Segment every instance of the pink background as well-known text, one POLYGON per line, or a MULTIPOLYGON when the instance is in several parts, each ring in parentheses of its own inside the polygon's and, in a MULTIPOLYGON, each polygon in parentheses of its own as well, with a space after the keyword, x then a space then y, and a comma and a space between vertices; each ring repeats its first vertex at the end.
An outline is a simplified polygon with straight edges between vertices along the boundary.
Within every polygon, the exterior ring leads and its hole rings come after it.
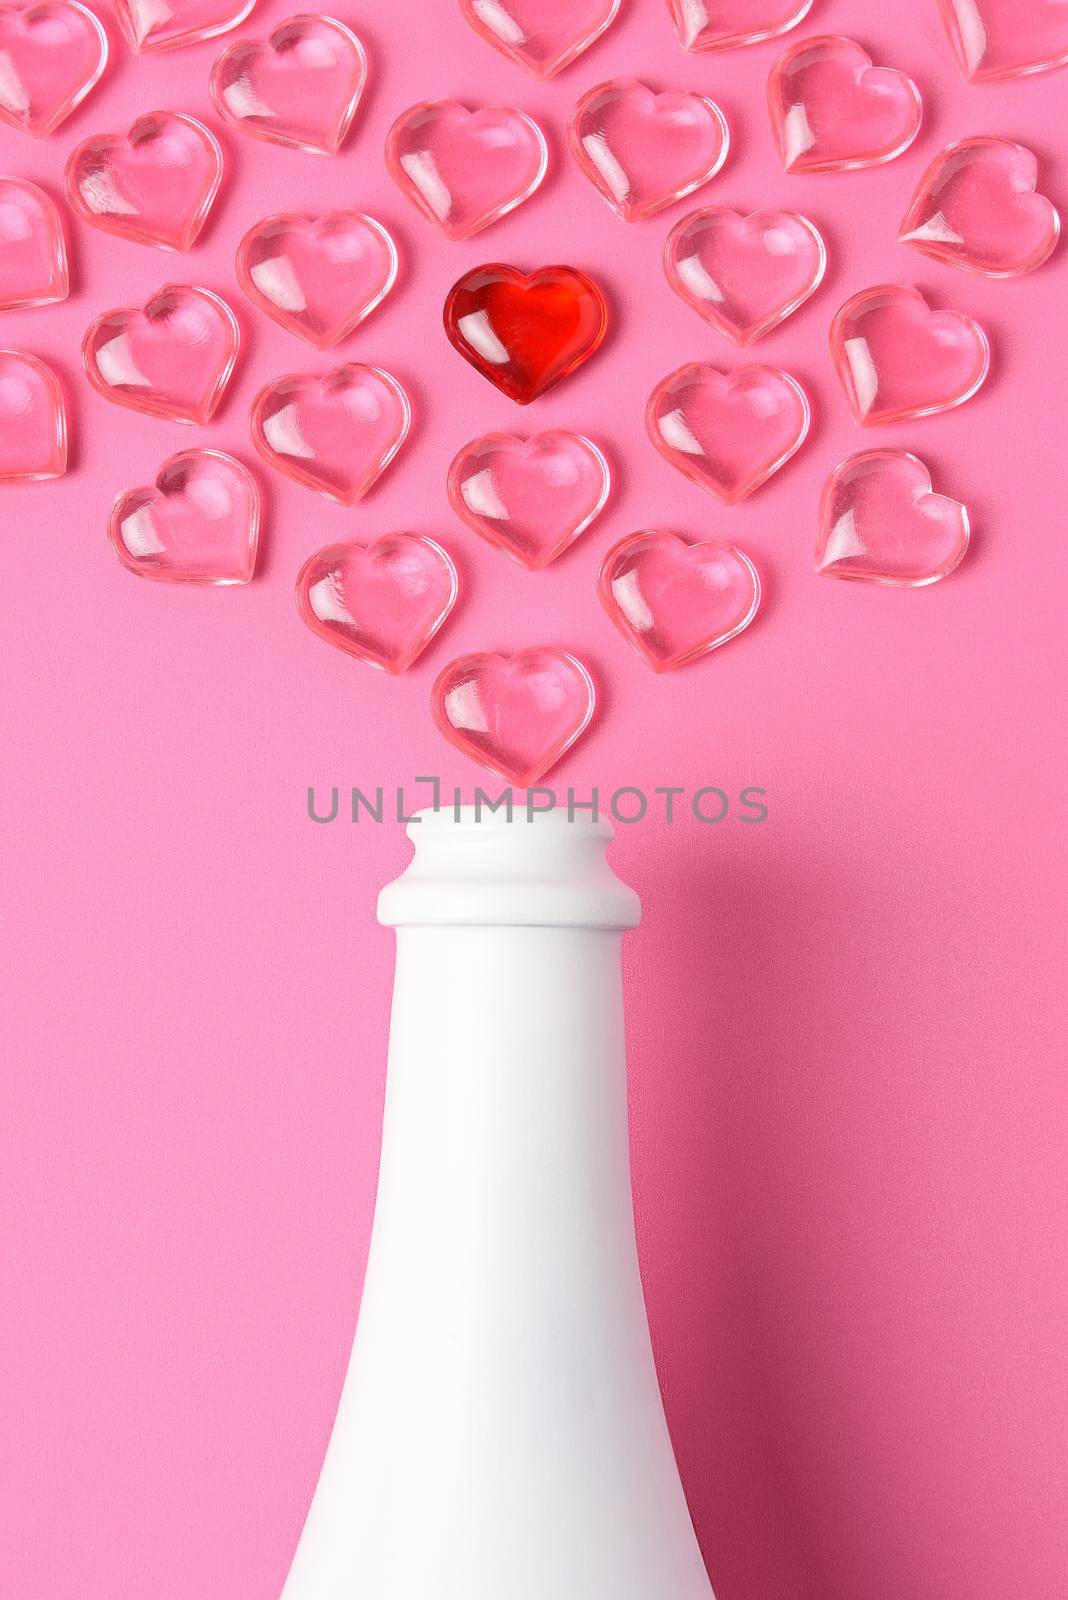
MULTIPOLYGON (((772 816, 763 827, 654 819, 622 831, 613 859, 645 899, 646 925, 627 941, 636 1198, 653 1337, 683 1477, 719 1600, 1051 1600, 1068 1586, 1064 1100, 1062 1044, 1065 566, 1063 434, 1068 250, 1021 282, 985 282, 929 263, 893 242, 918 173, 943 142, 982 131, 1020 138, 1039 151, 1046 191, 1068 205, 1063 74, 981 90, 960 80, 930 0, 887 7, 818 0, 803 31, 854 32, 879 60, 912 70, 926 96, 926 127, 907 156, 872 173, 787 179, 776 168, 762 95, 777 44, 701 60, 681 52, 661 0, 628 0, 611 34, 553 84, 536 85, 468 31, 453 0, 393 8, 346 0, 337 11, 367 42, 372 83, 342 156, 321 160, 221 132, 229 173, 208 230, 188 257, 170 257, 77 226, 70 302, 3 318, 3 339, 54 361, 71 395, 75 461, 62 482, 4 491, 2 668, 4 1005, 0 1161, 0 1594, 13 1600, 272 1600, 279 1593, 324 1452, 357 1311, 375 1181, 393 941, 374 921, 375 894, 409 854, 399 827, 308 822, 306 787, 390 785, 432 772, 470 792, 483 775, 442 743, 427 714, 432 677, 459 651, 552 641, 587 658, 603 692, 597 722, 557 775, 564 784, 764 786, 772 816), (802 208, 826 231, 832 267, 816 299, 757 348, 806 382, 815 403, 811 441, 781 475, 739 509, 722 510, 656 456, 643 435, 642 404, 654 381, 687 359, 744 362, 666 288, 658 253, 682 207, 630 228, 612 216, 564 153, 565 114, 581 90, 608 77, 639 72, 656 87, 698 87, 720 100, 734 131, 729 165, 699 200, 802 208), (393 370, 412 391, 418 419, 409 445, 365 503, 347 511, 257 468, 269 516, 263 569, 248 589, 202 591, 140 583, 119 568, 103 532, 111 500, 194 439, 254 460, 245 422, 250 397, 272 375, 333 366, 251 311, 234 285, 233 250, 245 227, 273 210, 364 207, 396 232, 404 260, 398 290, 343 350, 393 370), (980 318, 994 345, 994 374, 979 398, 948 417, 862 433, 848 417, 824 344, 832 312, 854 289, 898 278, 980 318), (893 592, 820 580, 811 571, 815 508, 824 475, 849 452, 880 443, 914 447, 974 513, 975 545, 959 572, 930 591, 893 592), (768 599, 750 632, 702 664, 657 680, 609 626, 594 595, 596 564, 610 540, 647 525, 738 540, 763 570, 768 599), (463 602, 423 662, 394 682, 323 646, 300 624, 291 595, 297 567, 318 544, 403 527, 440 537, 462 566, 463 602), (461 270, 492 259, 584 267, 607 286, 615 327, 597 359, 523 414, 446 346, 439 307, 461 270), (443 485, 453 452, 480 431, 586 428, 611 456, 617 488, 609 510, 564 561, 534 577, 486 547, 450 516, 443 485), (391 184, 381 160, 386 128, 415 99, 516 104, 545 123, 554 158, 544 191, 510 219, 464 245, 444 244, 391 184), (234 387, 211 429, 185 429, 109 407, 81 379, 77 343, 92 317, 179 279, 224 293, 247 337, 234 387)), ((114 62, 89 102, 43 145, 0 133, 1 170, 59 187, 74 142, 161 106, 214 117, 205 82, 219 43, 135 61, 108 20, 114 62)), ((288 8, 269 0, 241 31, 261 33, 288 8)))

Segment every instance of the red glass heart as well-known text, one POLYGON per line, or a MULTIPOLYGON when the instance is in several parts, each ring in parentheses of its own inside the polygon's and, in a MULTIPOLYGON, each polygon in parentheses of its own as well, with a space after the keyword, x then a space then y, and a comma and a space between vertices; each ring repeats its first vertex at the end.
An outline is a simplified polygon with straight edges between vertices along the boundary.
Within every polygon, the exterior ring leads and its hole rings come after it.
POLYGON ((483 376, 519 404, 527 404, 584 363, 600 346, 607 330, 607 306, 600 288, 584 273, 566 266, 550 266, 526 275, 510 265, 488 264, 466 274, 451 288, 444 307, 444 326, 451 344, 483 376))
POLYGON ((426 536, 403 532, 382 536, 366 547, 352 543, 335 544, 313 554, 301 569, 296 586, 298 610, 305 623, 319 638, 341 650, 394 675, 406 672, 433 639, 455 605, 458 589, 457 570, 444 548, 426 536))

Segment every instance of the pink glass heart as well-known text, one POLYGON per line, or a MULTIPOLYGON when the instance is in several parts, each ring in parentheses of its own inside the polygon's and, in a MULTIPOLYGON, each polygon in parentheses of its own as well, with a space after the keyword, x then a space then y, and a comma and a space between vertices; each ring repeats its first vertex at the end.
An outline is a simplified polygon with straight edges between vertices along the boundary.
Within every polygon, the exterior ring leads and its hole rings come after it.
POLYGON ((883 585, 916 587, 933 583, 955 569, 967 551, 970 535, 969 513, 962 503, 933 492, 929 469, 916 456, 896 450, 879 450, 855 455, 836 468, 827 481, 821 499, 815 569, 822 575, 883 585))
POLYGON ((768 104, 781 163, 787 172, 823 172, 868 167, 888 162, 907 150, 917 135, 922 119, 922 101, 915 83, 902 71, 874 65, 866 51, 854 41, 836 36, 801 40, 786 51, 772 69, 768 82, 768 104))
POLYGON ((130 47, 140 53, 178 48, 211 39, 240 25, 251 13, 256 0, 112 0, 119 24, 130 47))
POLYGON ((220 114, 235 127, 257 138, 314 153, 334 155, 346 137, 366 84, 367 62, 362 43, 347 27, 329 16, 298 15, 280 24, 266 40, 240 40, 227 47, 218 58, 211 73, 211 91, 220 114))
POLYGON ((511 60, 537 78, 549 78, 562 70, 593 44, 614 20, 619 10, 620 0, 460 0, 461 11, 474 30, 511 60))
POLYGON ((387 166, 400 188, 449 240, 466 239, 515 209, 534 194, 545 176, 549 154, 543 132, 533 120, 518 110, 494 107, 472 111, 454 101, 415 105, 394 122, 386 141, 387 166))
POLYGON ((120 561, 133 574, 157 581, 228 585, 248 583, 255 571, 260 523, 260 498, 256 483, 245 467, 227 454, 211 449, 193 449, 171 456, 161 467, 154 484, 127 491, 117 498, 109 522, 109 538, 120 561))
POLYGON ((51 133, 77 108, 99 80, 108 59, 107 35, 95 15, 74 0, 42 0, 25 6, 0 6, 0 121, 37 139, 51 133))
POLYGON ((799 24, 811 9, 812 0, 667 0, 683 48, 692 51, 716 51, 764 42, 784 34, 799 24))
POLYGON ((454 459, 448 477, 448 493, 454 509, 465 523, 490 543, 530 570, 541 570, 568 548, 588 527, 604 507, 610 490, 610 471, 604 456, 588 438, 568 431, 556 430, 536 434, 527 440, 504 434, 489 434, 468 444, 454 459))
POLYGON ((749 345, 781 322, 804 303, 821 283, 826 269, 826 252, 820 232, 804 217, 791 212, 761 211, 745 216, 727 208, 704 209, 682 219, 671 232, 665 245, 665 271, 669 284, 699 315, 738 345, 749 345))
POLYGON ((899 232, 900 241, 939 261, 990 277, 1016 276, 1035 269, 1051 255, 1059 238, 1061 218, 1046 196, 1036 193, 1037 157, 1024 146, 994 137, 975 137, 957 142, 938 154, 921 179, 899 232))
POLYGON ((364 496, 396 454, 407 435, 412 420, 407 395, 397 380, 383 370, 352 362, 322 376, 287 376, 268 385, 254 400, 250 418, 253 441, 266 462, 295 481, 347 506, 364 496))
POLYGON ((215 411, 231 375, 238 352, 240 336, 238 325, 229 305, 210 291, 186 285, 167 285, 141 308, 110 311, 93 322, 81 346, 84 368, 91 385, 108 400, 144 413, 181 422, 207 423, 215 411))
POLYGON ((795 454, 808 434, 811 413, 806 394, 797 381, 785 372, 766 366, 742 367, 727 374, 705 363, 680 367, 655 388, 647 405, 646 422, 651 441, 662 456, 689 479, 727 504, 736 504, 757 489, 795 454))
POLYGON ((1068 9, 1063 0, 938 0, 942 16, 964 77, 974 82, 986 82, 1051 70, 1068 63, 1068 9))
POLYGON ((888 284, 860 292, 844 304, 832 323, 830 338, 833 357, 855 419, 865 425, 900 421, 937 413, 962 404, 977 392, 987 375, 991 358, 987 338, 977 323, 961 313, 932 310, 918 289, 888 284))
POLYGON ((583 95, 574 108, 569 123, 569 144, 577 164, 610 206, 627 222, 651 215, 704 185, 721 169, 729 149, 729 131, 724 116, 714 102, 694 93, 674 92, 657 94, 636 79, 601 84, 583 95))
POLYGON ((729 641, 749 625, 759 608, 760 583, 757 571, 747 556, 732 546, 715 541, 690 544, 672 533, 652 529, 631 535, 610 548, 602 562, 599 579, 599 596, 611 620, 657 674, 693 661, 729 641))
POLYGON ((192 117, 178 113, 156 112, 137 118, 126 135, 98 135, 76 147, 66 166, 67 191, 73 209, 86 221, 103 231, 170 250, 188 250, 199 235, 221 184, 223 169, 222 151, 211 132, 192 117))
POLYGON ((49 196, 32 183, 16 178, 0 177, 0 309, 30 308, 63 301, 69 293, 69 274, 64 229, 58 208, 49 196))
POLYGON ((39 359, 24 352, 6 349, 0 351, 0 485, 57 478, 64 474, 67 463, 67 435, 65 405, 60 385, 52 369, 39 359))
POLYGON ((458 593, 458 574, 448 553, 429 537, 407 533, 383 535, 367 547, 352 543, 337 544, 316 552, 303 566, 296 583, 298 609, 307 626, 325 642, 393 675, 403 673, 421 655, 453 609, 458 593))
POLYGON ((316 218, 286 215, 270 217, 254 225, 239 243, 236 260, 238 281, 246 296, 277 323, 320 350, 341 343, 383 300, 395 284, 399 261, 393 238, 377 220, 357 212, 335 211, 316 218))
POLYGON ((526 788, 538 783, 583 733, 594 713, 595 687, 588 671, 572 654, 550 648, 536 647, 509 654, 473 654, 453 660, 438 677, 432 690, 432 714, 441 733, 455 748, 517 787, 526 788))

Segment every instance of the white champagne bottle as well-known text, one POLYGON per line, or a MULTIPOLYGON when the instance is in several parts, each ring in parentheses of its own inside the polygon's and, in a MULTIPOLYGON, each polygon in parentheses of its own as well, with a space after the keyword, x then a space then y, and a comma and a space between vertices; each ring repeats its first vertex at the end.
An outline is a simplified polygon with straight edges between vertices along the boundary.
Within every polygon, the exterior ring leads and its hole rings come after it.
POLYGON ((604 857, 610 826, 556 812, 528 816, 425 811, 408 828, 417 853, 408 870, 380 894, 379 918, 397 929, 397 959, 377 1207, 358 1328, 328 1452, 282 1600, 711 1600, 712 1594, 677 1473, 653 1361, 635 1246, 629 1160, 620 962, 621 933, 639 920, 638 897, 614 876, 604 857))

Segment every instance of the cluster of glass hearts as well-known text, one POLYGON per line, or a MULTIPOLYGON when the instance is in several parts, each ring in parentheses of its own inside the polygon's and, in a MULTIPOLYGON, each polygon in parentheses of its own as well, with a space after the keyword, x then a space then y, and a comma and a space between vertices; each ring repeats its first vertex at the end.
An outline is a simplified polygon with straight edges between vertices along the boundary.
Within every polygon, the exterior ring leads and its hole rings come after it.
MULTIPOLYGON (((445 333, 460 357, 516 404, 526 407, 593 358, 611 332, 611 308, 594 272, 572 265, 491 263, 458 276, 443 305, 445 333)), ((727 367, 701 359, 665 375, 646 400, 645 430, 659 456, 725 507, 751 496, 802 449, 811 425, 810 399, 796 376, 762 362, 727 367)), ((730 157, 731 127, 710 97, 619 77, 579 92, 560 142, 601 199, 627 224, 641 224, 713 182, 730 157)), ((830 320, 830 357, 854 420, 866 427, 917 420, 966 403, 990 370, 990 341, 973 318, 932 304, 912 285, 885 282, 852 293, 830 320)), ((537 196, 550 164, 551 135, 524 110, 446 100, 420 102, 397 114, 386 139, 385 165, 405 199, 448 241, 468 240, 537 196)), ((715 333, 746 349, 803 308, 824 282, 829 255, 812 219, 777 203, 746 212, 708 203, 673 222, 662 247, 665 281, 715 333)), ((765 80, 769 127, 784 174, 846 172, 894 161, 916 141, 924 113, 914 80, 848 38, 820 35, 789 42, 765 80)), ((458 518, 490 546, 532 572, 558 560, 596 521, 613 493, 609 455, 582 431, 483 434, 458 451, 442 491, 458 518)), ((681 668, 736 638, 757 615, 762 584, 753 561, 733 544, 648 528, 621 538, 600 559, 598 597, 612 624, 656 674, 681 668)), ((83 137, 65 161, 66 202, 76 220, 142 245, 182 253, 195 243, 225 183, 224 150, 206 123, 178 110, 147 109, 128 129, 83 137)), ((339 346, 393 291, 399 253, 385 225, 357 209, 266 215, 236 245, 236 280, 249 304, 318 352, 339 346)), ((392 674, 408 671, 448 620, 463 587, 452 555, 427 534, 399 532, 318 549, 299 571, 296 603, 308 628, 339 650, 392 674)), ((368 80, 367 51, 352 28, 329 16, 302 14, 223 46, 210 69, 210 93, 221 122, 238 133, 324 157, 348 139, 368 80)), ((347 507, 362 499, 403 448, 413 417, 408 395, 392 373, 369 363, 345 360, 326 373, 286 375, 264 385, 250 408, 251 443, 267 467, 347 507)), ((931 160, 902 216, 900 242, 942 264, 996 279, 1037 269, 1057 247, 1060 217, 1041 191, 1035 153, 1006 137, 976 134, 949 144, 931 160)), ((84 377, 111 404, 202 427, 215 415, 241 355, 241 323, 225 299, 193 283, 168 282, 145 303, 98 314, 83 336, 84 377)), ((968 509, 935 490, 925 463, 904 450, 873 448, 840 464, 824 485, 817 516, 817 572, 880 585, 922 587, 951 573, 969 546, 968 509)), ((456 658, 436 678, 431 714, 452 744, 515 784, 535 784, 588 727, 597 699, 590 671, 571 652, 541 646, 456 658)), ((121 493, 107 523, 111 545, 128 571, 162 582, 244 584, 254 577, 261 526, 261 493, 246 465, 215 447, 192 447, 163 462, 153 484, 121 493)), ((32 138, 48 138, 90 94, 108 65, 107 31, 80 0, 0 4, 0 122, 32 138)), ((974 82, 1028 75, 1068 63, 1068 8, 1047 0, 937 0, 963 75, 974 82)), ((475 33, 534 78, 549 78, 575 64, 615 22, 621 0, 457 0, 475 33)), ((68 229, 56 198, 23 177, 0 177, 0 311, 48 306, 69 295, 68 229)), ((68 409, 58 376, 32 353, 0 349, 0 484, 55 479, 68 467, 68 409)), ((812 0, 666 0, 683 48, 710 53, 772 41, 802 24, 812 0)), ((253 0, 112 0, 121 32, 135 53, 177 49, 231 32, 250 16, 253 0)))

